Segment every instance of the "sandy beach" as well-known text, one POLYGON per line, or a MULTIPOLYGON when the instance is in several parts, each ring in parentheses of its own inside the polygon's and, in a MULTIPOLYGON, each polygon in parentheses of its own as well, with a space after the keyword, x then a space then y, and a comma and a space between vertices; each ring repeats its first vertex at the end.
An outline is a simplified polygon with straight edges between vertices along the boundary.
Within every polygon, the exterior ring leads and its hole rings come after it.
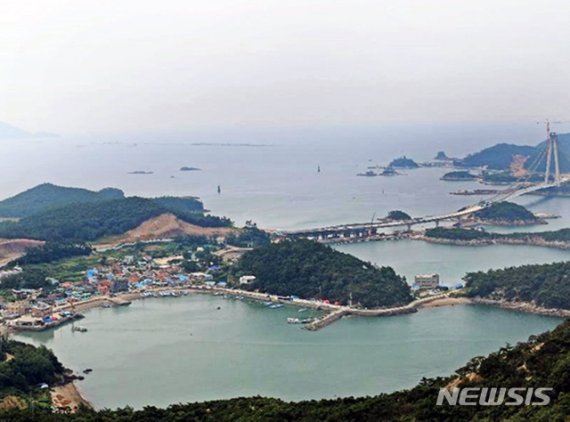
POLYGON ((444 297, 442 298, 436 299, 432 301, 426 302, 419 305, 418 304, 418 308, 430 308, 448 306, 463 305, 468 304, 472 304, 473 302, 472 300, 466 297, 444 297))

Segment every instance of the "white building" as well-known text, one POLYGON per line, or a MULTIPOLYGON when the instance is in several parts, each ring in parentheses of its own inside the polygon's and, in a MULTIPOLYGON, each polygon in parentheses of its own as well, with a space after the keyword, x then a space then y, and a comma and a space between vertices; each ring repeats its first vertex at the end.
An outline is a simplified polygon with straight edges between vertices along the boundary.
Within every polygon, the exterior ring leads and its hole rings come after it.
POLYGON ((240 285, 246 285, 250 284, 255 281, 256 277, 257 276, 249 275, 243 275, 245 276, 241 276, 239 280, 240 285))
POLYGON ((435 273, 431 274, 415 275, 415 285, 420 288, 430 289, 439 286, 439 280, 440 282, 439 274, 435 273))

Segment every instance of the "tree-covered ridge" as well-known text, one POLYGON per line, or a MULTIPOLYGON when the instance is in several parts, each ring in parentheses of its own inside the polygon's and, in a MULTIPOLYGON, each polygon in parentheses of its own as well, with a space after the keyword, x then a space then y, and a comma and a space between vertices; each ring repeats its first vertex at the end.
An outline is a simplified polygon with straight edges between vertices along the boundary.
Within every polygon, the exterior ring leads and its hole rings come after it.
POLYGON ((49 183, 45 183, 27 190, 7 199, 0 201, 0 217, 15 217, 19 218, 29 216, 52 209, 76 203, 89 203, 105 201, 124 198, 124 194, 121 190, 113 188, 106 188, 97 192, 79 188, 57 186, 49 183))
POLYGON ((343 304, 347 304, 351 296, 354 304, 358 303, 365 307, 380 307, 411 302, 410 289, 403 278, 398 275, 389 267, 378 268, 347 254, 336 251, 329 247, 309 240, 299 240, 267 245, 246 253, 241 259, 235 270, 236 274, 254 274, 257 278, 250 288, 277 295, 293 295, 309 299, 314 298, 338 301, 343 304))
POLYGON ((515 155, 530 156, 535 152, 536 147, 532 146, 524 146, 504 143, 500 143, 467 156, 464 159, 460 160, 460 164, 469 167, 485 167, 496 170, 503 170, 509 168, 515 155))
POLYGON ((570 405, 570 321, 565 321, 551 332, 529 337, 529 341, 513 346, 506 346, 486 357, 475 357, 451 376, 423 379, 412 389, 370 397, 351 397, 328 400, 316 400, 296 402, 286 402, 279 399, 256 397, 173 405, 165 409, 150 406, 140 410, 130 408, 96 411, 83 408, 78 414, 66 415, 39 411, 35 414, 28 411, 13 410, 0 414, 7 420, 16 422, 41 420, 49 422, 70 421, 118 421, 122 422, 149 421, 157 422, 184 421, 214 421, 218 422, 249 421, 300 421, 304 422, 325 421, 333 422, 358 421, 494 421, 557 422, 567 421, 570 405), (482 388, 486 387, 553 388, 548 394, 552 402, 546 406, 510 406, 506 405, 484 406, 479 405, 465 406, 435 405, 440 389, 453 384, 461 388, 476 387, 482 388))
POLYGON ((480 230, 457 228, 452 228, 436 227, 438 228, 427 229, 425 233, 426 237, 437 239, 455 240, 462 241, 493 240, 505 240, 505 239, 533 241, 539 239, 549 242, 570 242, 570 229, 568 228, 553 231, 535 232, 498 233, 480 230))
POLYGON ((464 278, 468 295, 512 301, 533 302, 540 306, 551 308, 570 309, 570 262, 521 266, 483 272, 468 273, 464 278))
POLYGON ((269 244, 270 242, 270 237, 269 233, 259 229, 254 225, 248 225, 237 233, 234 233, 227 236, 225 240, 226 244, 239 247, 257 247, 269 244))
POLYGON ((55 355, 43 346, 39 347, 35 347, 24 343, 0 337, 0 398, 10 395, 18 395, 27 394, 36 389, 40 383, 52 384, 63 379, 64 368, 55 355))
POLYGON ((177 201, 161 199, 157 200, 135 197, 121 199, 102 202, 73 204, 33 215, 22 219, 18 222, 5 222, 0 224, 0 237, 11 238, 28 238, 53 241, 82 242, 95 240, 105 236, 121 234, 140 225, 147 220, 165 213, 172 213, 182 220, 194 224, 205 227, 222 227, 231 225, 231 220, 192 212, 183 211, 182 201, 189 201, 193 203, 196 199, 181 198, 177 201))
POLYGON ((188 213, 200 213, 204 212, 204 207, 202 202, 198 198, 194 197, 181 197, 165 196, 151 199, 157 204, 173 212, 188 213))
POLYGON ((475 213, 475 216, 482 220, 493 221, 505 221, 509 222, 520 221, 526 221, 530 222, 538 220, 537 218, 533 213, 522 206, 511 202, 504 201, 502 202, 498 202, 475 213))
POLYGON ((43 245, 34 247, 26 250, 26 254, 14 261, 12 264, 25 265, 31 265, 48 263, 75 256, 87 256, 91 254, 92 250, 88 245, 60 242, 47 242, 43 245))
MULTIPOLYGON (((517 155, 528 157, 525 163, 525 167, 538 163, 536 171, 543 172, 545 168, 545 160, 538 160, 545 147, 546 140, 535 146, 509 144, 505 143, 500 143, 475 153, 470 154, 464 158, 456 161, 457 164, 468 167, 485 167, 492 170, 509 170, 513 161, 513 157, 517 155)), ((562 172, 566 172, 570 171, 570 134, 558 134, 560 168, 562 172)))

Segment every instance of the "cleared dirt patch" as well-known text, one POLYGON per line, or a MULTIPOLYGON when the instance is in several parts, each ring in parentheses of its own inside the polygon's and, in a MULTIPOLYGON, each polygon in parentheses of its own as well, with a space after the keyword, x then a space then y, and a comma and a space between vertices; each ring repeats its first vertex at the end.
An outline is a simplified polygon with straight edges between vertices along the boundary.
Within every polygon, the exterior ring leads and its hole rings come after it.
POLYGON ((19 258, 25 254, 26 249, 39 246, 45 243, 44 241, 33 240, 29 239, 0 239, 0 267, 15 259, 19 258))
POLYGON ((166 213, 146 221, 139 226, 129 231, 122 235, 106 239, 94 247, 99 248, 109 248, 124 243, 131 243, 139 241, 143 241, 176 237, 185 235, 225 237, 231 233, 237 232, 238 229, 225 227, 219 228, 201 227, 182 221, 172 214, 166 213))

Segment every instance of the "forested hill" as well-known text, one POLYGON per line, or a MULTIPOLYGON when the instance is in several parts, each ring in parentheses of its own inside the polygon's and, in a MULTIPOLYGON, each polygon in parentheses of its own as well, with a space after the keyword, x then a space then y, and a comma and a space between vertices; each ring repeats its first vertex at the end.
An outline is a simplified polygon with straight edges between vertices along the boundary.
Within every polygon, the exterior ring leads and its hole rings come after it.
POLYGON ((236 274, 252 274, 258 278, 249 288, 277 295, 294 295, 308 299, 315 298, 341 302, 347 304, 352 293, 353 303, 358 303, 366 307, 380 307, 411 302, 410 289, 406 282, 389 267, 378 268, 354 257, 334 250, 327 246, 309 240, 297 240, 263 246, 247 253, 242 257, 236 268, 236 274))
POLYGON ((505 201, 494 203, 490 206, 475 213, 475 216, 485 221, 495 221, 514 222, 518 221, 525 222, 533 222, 537 220, 537 217, 530 211, 524 207, 515 203, 505 201))
POLYGON ((17 218, 30 216, 44 211, 76 203, 89 203, 105 201, 124 198, 124 194, 121 190, 113 188, 106 188, 97 192, 79 188, 57 186, 49 183, 45 183, 27 190, 7 199, 0 201, 0 217, 15 217, 17 218))
POLYGON ((472 297, 479 297, 511 301, 533 302, 542 307, 551 308, 570 309, 570 262, 557 263, 538 265, 528 265, 484 272, 468 273, 465 277, 467 294, 472 297))
POLYGON ((100 202, 72 204, 32 215, 24 218, 17 222, 8 222, 0 223, 0 237, 7 238, 27 238, 52 241, 93 241, 105 236, 121 234, 140 225, 147 220, 165 213, 171 213, 183 221, 204 227, 223 227, 231 225, 231 220, 189 211, 195 206, 196 198, 166 198, 150 199, 135 197, 121 199, 100 202))
MULTIPOLYGON (((534 162, 544 148, 544 141, 535 146, 509 144, 505 143, 500 143, 475 153, 470 154, 461 160, 457 160, 458 164, 468 167, 481 167, 485 166, 490 169, 497 170, 508 170, 512 164, 514 155, 519 155, 529 157, 526 162, 526 166, 534 162)), ((560 168, 562 172, 570 172, 570 133, 558 135, 560 156, 560 168)), ((543 163, 535 169, 539 171, 544 171, 545 163, 543 163)))
POLYGON ((470 167, 480 167, 487 166, 489 169, 500 170, 508 169, 512 163, 514 155, 530 156, 534 154, 536 147, 532 146, 525 146, 501 143, 469 155, 460 161, 461 164, 470 167))
POLYGON ((256 397, 173 405, 165 409, 148 406, 141 410, 134 410, 130 408, 96 411, 85 409, 74 415, 52 414, 46 410, 36 409, 35 414, 27 410, 16 410, 0 413, 1 418, 15 422, 39 420, 49 422, 70 421, 118 421, 123 422, 146 421, 160 422, 175 421, 214 421, 218 422, 249 421, 300 421, 304 422, 323 421, 335 422, 354 421, 521 421, 537 421, 559 422, 566 421, 570 404, 570 322, 566 321, 551 332, 531 337, 528 341, 514 346, 506 346, 486 357, 475 357, 451 376, 421 380, 418 385, 408 390, 370 397, 352 397, 327 400, 316 400, 297 402, 285 402, 279 399, 256 397), (508 387, 527 388, 552 388, 548 395, 551 399, 550 405, 540 406, 499 404, 490 406, 473 405, 465 406, 436 405, 440 388, 449 387, 453 384, 460 388, 508 387))

